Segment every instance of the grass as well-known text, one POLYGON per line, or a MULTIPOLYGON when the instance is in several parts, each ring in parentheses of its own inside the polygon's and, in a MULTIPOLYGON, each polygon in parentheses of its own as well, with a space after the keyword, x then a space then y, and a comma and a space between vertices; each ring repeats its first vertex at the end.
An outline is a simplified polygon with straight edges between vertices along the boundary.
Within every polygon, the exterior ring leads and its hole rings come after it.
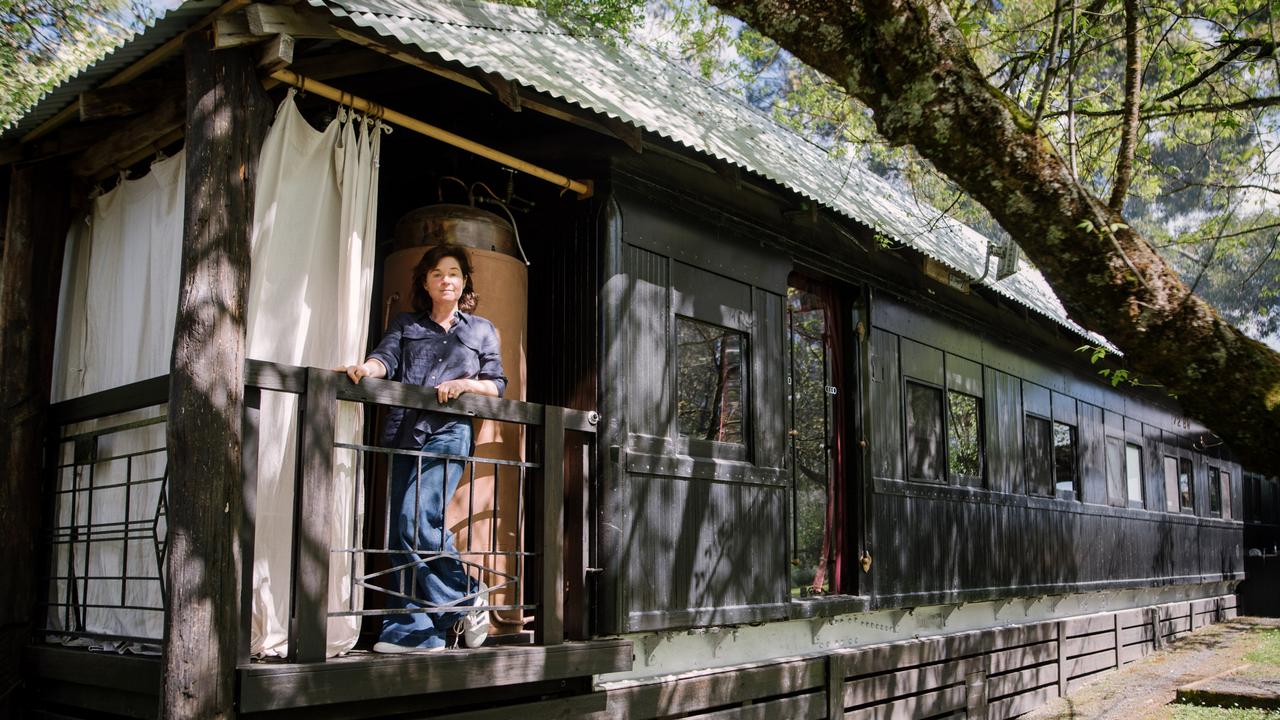
POLYGON ((1280 668, 1280 629, 1270 629, 1260 633, 1261 637, 1256 648, 1245 655, 1245 661, 1261 665, 1268 665, 1280 668))

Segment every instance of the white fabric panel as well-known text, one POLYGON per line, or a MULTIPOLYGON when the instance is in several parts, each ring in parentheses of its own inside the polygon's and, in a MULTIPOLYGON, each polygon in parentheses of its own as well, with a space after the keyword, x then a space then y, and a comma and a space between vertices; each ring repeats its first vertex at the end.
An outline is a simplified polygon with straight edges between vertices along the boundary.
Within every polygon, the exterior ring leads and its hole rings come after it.
POLYGON ((68 235, 55 355, 55 378, 52 400, 56 402, 168 373, 177 303, 185 179, 185 153, 180 153, 152 165, 151 172, 142 178, 124 181, 94 200, 87 227, 75 223, 68 235))
MULTIPOLYGON (((185 176, 184 154, 156 162, 147 176, 123 182, 94 200, 88 222, 74 224, 68 236, 59 306, 52 399, 58 401, 162 375, 168 371, 178 287, 185 176)), ((160 501, 165 462, 164 405, 83 423, 68 428, 68 434, 90 434, 113 427, 153 420, 148 425, 100 435, 94 443, 96 462, 73 468, 72 444, 64 445, 55 491, 54 530, 48 628, 159 641, 163 633, 161 574, 156 541, 167 534, 160 501)), ((114 640, 94 645, 111 648, 145 649, 134 643, 114 640)))
MULTIPOLYGON (((259 163, 248 309, 247 355, 255 359, 327 368, 360 360, 366 347, 372 283, 379 132, 360 120, 335 119, 322 133, 311 128, 297 110, 290 90, 265 141, 259 163)), ((256 655, 283 655, 287 652, 297 396, 264 392, 261 407, 251 650, 256 655)), ((336 454, 332 547, 358 547, 362 520, 358 458, 347 450, 336 454)), ((331 609, 361 609, 361 593, 352 593, 351 576, 362 566, 349 552, 332 554, 329 599, 331 609)), ((330 655, 349 651, 359 635, 359 616, 330 619, 327 646, 330 655)), ((338 410, 335 435, 339 441, 358 442, 361 438, 361 408, 344 403, 338 410)))

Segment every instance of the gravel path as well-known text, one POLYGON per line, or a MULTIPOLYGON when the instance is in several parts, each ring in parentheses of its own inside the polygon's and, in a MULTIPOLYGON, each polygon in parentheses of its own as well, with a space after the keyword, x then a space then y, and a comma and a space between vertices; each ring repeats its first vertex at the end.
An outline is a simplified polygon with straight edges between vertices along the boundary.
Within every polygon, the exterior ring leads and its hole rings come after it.
POLYGON ((1100 674, 1095 679, 1023 717, 1027 720, 1062 720, 1079 718, 1117 720, 1163 720, 1172 716, 1172 710, 1166 706, 1173 701, 1179 686, 1216 675, 1247 663, 1243 657, 1259 644, 1261 632, 1269 628, 1280 628, 1280 618, 1241 617, 1227 622, 1199 629, 1163 650, 1116 670, 1100 674))

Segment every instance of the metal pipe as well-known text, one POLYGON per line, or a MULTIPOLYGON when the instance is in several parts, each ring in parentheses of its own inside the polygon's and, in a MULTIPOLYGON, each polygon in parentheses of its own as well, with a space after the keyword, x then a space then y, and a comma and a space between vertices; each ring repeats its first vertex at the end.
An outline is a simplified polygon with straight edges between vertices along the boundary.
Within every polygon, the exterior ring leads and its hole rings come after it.
POLYGON ((593 191, 591 182, 575 180, 532 164, 497 150, 338 89, 300 75, 290 70, 283 69, 273 73, 271 77, 281 82, 315 94, 410 130, 480 156, 578 194, 581 199, 590 197, 593 191))

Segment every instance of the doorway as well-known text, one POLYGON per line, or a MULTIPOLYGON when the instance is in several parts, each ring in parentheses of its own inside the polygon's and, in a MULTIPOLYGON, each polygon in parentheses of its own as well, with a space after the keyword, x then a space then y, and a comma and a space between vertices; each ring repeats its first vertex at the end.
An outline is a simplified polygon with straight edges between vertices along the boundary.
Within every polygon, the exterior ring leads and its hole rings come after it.
POLYGON ((848 563, 847 499, 846 404, 846 313, 840 294, 829 284, 795 273, 789 278, 786 308, 786 331, 787 445, 790 489, 789 538, 791 570, 790 591, 792 598, 850 593, 848 563))

